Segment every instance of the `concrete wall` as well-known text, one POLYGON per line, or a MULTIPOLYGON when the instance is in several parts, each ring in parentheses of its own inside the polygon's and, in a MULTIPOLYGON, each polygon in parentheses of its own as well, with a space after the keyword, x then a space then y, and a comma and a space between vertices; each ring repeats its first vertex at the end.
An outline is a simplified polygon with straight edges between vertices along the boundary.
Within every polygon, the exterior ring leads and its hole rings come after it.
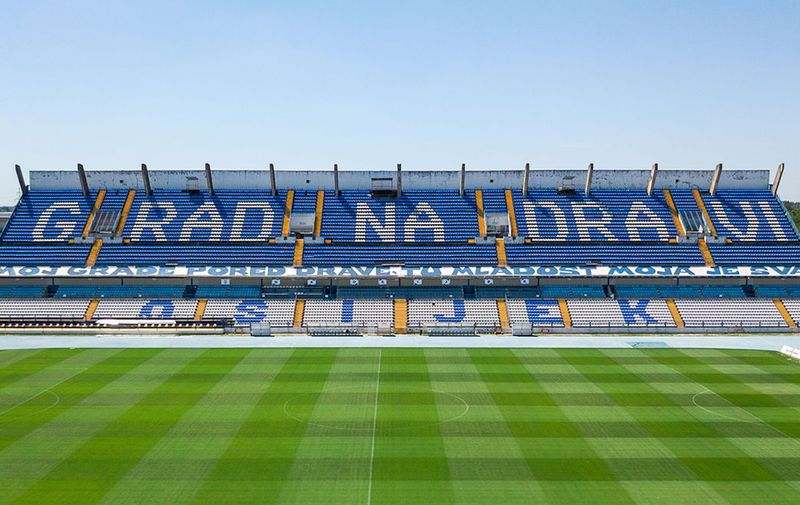
MULTIPOLYGON (((333 170, 276 170, 276 182, 279 189, 334 189, 333 170)), ((215 189, 247 189, 266 190, 270 189, 269 170, 214 170, 213 177, 215 189)), ((459 189, 460 170, 426 170, 422 171, 402 171, 403 189, 459 189)), ((507 188, 522 188, 523 170, 467 170, 465 184, 468 189, 507 188)), ((596 170, 593 176, 592 189, 616 189, 645 188, 649 178, 649 170, 596 170)), ((141 172, 137 170, 110 170, 106 171, 87 171, 87 179, 91 189, 143 189, 141 172)), ((149 170, 152 188, 182 190, 194 184, 202 189, 206 187, 204 170, 149 170)), ((657 180, 656 188, 709 188, 713 170, 660 170, 657 180)), ((723 170, 719 189, 766 189, 770 187, 769 170, 723 170)), ((573 182, 576 189, 583 189, 587 170, 566 170, 532 169, 529 188, 556 188, 564 184, 566 177, 574 177, 573 182)), ((80 189, 77 171, 30 171, 30 188, 35 189, 80 189)), ((396 170, 377 170, 373 171, 339 170, 340 189, 371 189, 371 178, 396 176, 396 170)))

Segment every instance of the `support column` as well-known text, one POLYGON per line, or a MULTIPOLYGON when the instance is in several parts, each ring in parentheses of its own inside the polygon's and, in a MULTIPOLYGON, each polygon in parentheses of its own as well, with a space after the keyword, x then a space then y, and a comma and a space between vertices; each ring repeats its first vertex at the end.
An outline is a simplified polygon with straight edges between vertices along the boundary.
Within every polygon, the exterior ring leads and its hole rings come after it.
POLYGON ((780 163, 777 168, 774 179, 771 189, 774 196, 777 196, 778 190, 782 177, 784 170, 784 163, 780 163))
POLYGON ((142 176, 146 194, 148 196, 152 196, 153 193, 148 170, 146 164, 142 163, 141 166, 142 176))
POLYGON ((207 185, 208 190, 211 195, 215 194, 214 193, 213 181, 211 168, 209 163, 205 163, 205 174, 207 185))
POLYGON ((723 165, 721 164, 717 164, 713 174, 712 179, 709 190, 710 196, 714 196, 716 193, 720 178, 723 165))
POLYGON ((647 187, 647 195, 652 196, 656 180, 658 169, 658 164, 656 163, 652 165, 650 176, 647 187))
POLYGON ((593 163, 590 163, 587 168, 587 170, 585 186, 584 194, 589 195, 591 191, 591 185, 593 174, 593 170, 594 168, 593 163))
POLYGON ((398 197, 402 196, 402 182, 401 165, 399 162, 397 165, 397 195, 398 197))
POLYGON ((84 168, 82 164, 78 163, 77 166, 82 192, 84 196, 88 196, 89 192, 88 182, 87 181, 84 168))
POLYGON ((530 167, 530 163, 526 163, 525 165, 523 177, 523 181, 522 192, 523 196, 527 196, 528 194, 529 181, 530 167))
POLYGON ((24 176, 20 165, 16 164, 15 166, 15 170, 22 194, 25 195, 28 193, 28 188, 25 182, 24 176))

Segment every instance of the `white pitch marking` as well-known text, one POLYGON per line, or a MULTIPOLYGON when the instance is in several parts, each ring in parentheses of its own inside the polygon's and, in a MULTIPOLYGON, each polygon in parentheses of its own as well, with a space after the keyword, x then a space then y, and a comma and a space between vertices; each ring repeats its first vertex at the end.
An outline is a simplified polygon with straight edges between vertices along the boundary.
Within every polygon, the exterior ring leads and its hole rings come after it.
POLYGON ((368 493, 367 505, 371 505, 372 482, 375 447, 376 430, 377 422, 378 403, 380 383, 381 357, 381 351, 379 348, 378 357, 378 364, 376 378, 376 387, 374 407, 374 411, 371 443, 370 464, 369 470, 368 493))
POLYGON ((64 379, 32 396, 13 405, 0 412, 0 417, 12 411, 18 407, 46 393, 49 393, 55 396, 57 400, 55 404, 50 405, 45 410, 53 407, 60 402, 60 397, 51 390, 55 388, 79 374, 88 369, 89 368, 82 368, 80 369, 64 369, 67 370, 78 370, 78 371, 64 379))

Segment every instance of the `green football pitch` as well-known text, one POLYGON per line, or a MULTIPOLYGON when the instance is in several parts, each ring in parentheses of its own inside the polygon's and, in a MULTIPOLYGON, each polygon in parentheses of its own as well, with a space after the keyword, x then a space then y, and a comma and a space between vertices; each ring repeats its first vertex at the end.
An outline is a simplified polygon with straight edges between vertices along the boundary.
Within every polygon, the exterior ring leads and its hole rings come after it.
POLYGON ((433 504, 466 503, 502 505, 548 503, 752 504, 800 503, 800 365, 772 352, 654 349, 527 349, 66 349, 56 350, 0 351, 0 503, 40 504, 191 504, 287 503, 306 504, 433 504))

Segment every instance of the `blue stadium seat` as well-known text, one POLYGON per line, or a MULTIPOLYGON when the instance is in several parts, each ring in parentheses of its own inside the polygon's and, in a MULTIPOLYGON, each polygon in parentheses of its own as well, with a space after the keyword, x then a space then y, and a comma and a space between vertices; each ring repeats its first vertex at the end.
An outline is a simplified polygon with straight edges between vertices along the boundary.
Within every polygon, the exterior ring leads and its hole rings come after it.
POLYGON ((30 298, 43 297, 45 294, 45 286, 14 285, 9 285, 5 286, 0 286, 0 298, 30 298))
POLYGON ((554 190, 535 189, 523 196, 521 191, 513 191, 514 204, 519 236, 545 241, 583 242, 636 241, 666 241, 678 234, 669 208, 662 193, 656 191, 651 197, 641 190, 613 190, 594 191, 587 197, 582 191, 561 194, 554 190))
POLYGON ((257 285, 197 285, 197 289, 195 295, 196 298, 254 298, 256 299, 261 297, 261 287, 257 285))
POLYGON ((704 202, 718 235, 728 237, 738 242, 798 241, 798 237, 778 199, 768 190, 719 190, 714 197, 707 194, 703 195, 704 202))
POLYGON ((800 265, 800 244, 771 245, 767 244, 709 244, 709 249, 717 265, 751 266, 756 265, 800 265))
POLYGON ((155 190, 152 197, 137 191, 122 236, 135 241, 149 242, 228 241, 262 241, 280 236, 286 200, 286 191, 281 191, 274 197, 264 191, 218 191, 211 195, 205 191, 195 192, 155 190))
POLYGON ((605 245, 595 244, 572 245, 562 244, 532 244, 528 245, 506 245, 508 265, 584 265, 596 262, 601 264, 624 265, 675 265, 680 266, 703 265, 704 261, 698 247, 693 244, 659 244, 639 245, 633 244, 623 245, 609 244, 605 245))
POLYGON ((555 298, 605 298, 606 294, 602 285, 555 285, 543 284, 539 286, 541 297, 550 299, 555 298))
POLYGON ((468 191, 463 197, 456 191, 439 190, 417 191, 404 191, 399 199, 372 198, 369 191, 343 190, 337 198, 332 191, 325 192, 321 235, 336 242, 370 242, 379 243, 412 242, 419 243, 442 242, 463 242, 478 235, 477 214, 474 191, 468 191))
POLYGON ((156 266, 174 263, 181 265, 200 266, 283 266, 292 264, 294 247, 290 244, 262 245, 135 245, 108 245, 102 246, 96 265, 156 266))
POLYGON ((81 191, 64 190, 56 191, 48 191, 38 190, 29 192, 21 198, 4 230, 2 237, 3 242, 65 242, 70 239, 80 237, 86 222, 97 197, 97 191, 92 191, 88 196, 84 196, 81 191))
POLYGON ((462 299, 464 296, 463 289, 459 287, 444 287, 409 287, 405 288, 399 287, 384 288, 378 287, 339 287, 337 290, 337 299, 462 299))
POLYGON ((777 298, 800 298, 800 285, 794 284, 789 284, 785 285, 755 285, 755 293, 760 297, 777 298))
POLYGON ((0 265, 7 266, 57 266, 66 265, 73 266, 84 265, 90 250, 91 245, 18 245, 0 244, 0 265))
POLYGON ((54 296, 64 298, 139 298, 143 297, 150 298, 179 298, 183 296, 185 287, 181 285, 120 285, 116 286, 108 285, 99 285, 95 286, 87 285, 61 285, 54 296))
POLYGON ((493 245, 451 245, 442 246, 402 245, 381 246, 373 245, 305 245, 303 265, 308 266, 371 266, 385 264, 401 264, 409 266, 488 266, 497 264, 496 249, 493 245))
POLYGON ((702 285, 698 284, 686 285, 649 285, 620 284, 616 286, 617 297, 622 298, 737 298, 746 296, 740 286, 734 285, 702 285))

